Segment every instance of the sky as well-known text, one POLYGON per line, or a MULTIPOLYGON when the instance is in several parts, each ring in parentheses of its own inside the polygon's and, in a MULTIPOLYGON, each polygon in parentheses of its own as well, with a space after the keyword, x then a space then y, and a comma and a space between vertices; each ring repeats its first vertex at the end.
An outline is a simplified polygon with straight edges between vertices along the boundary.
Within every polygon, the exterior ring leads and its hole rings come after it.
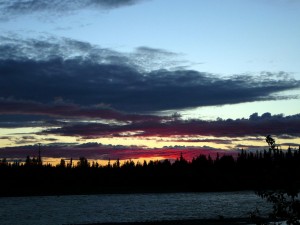
POLYGON ((280 149, 297 148, 300 144, 300 62, 300 0, 104 0, 52 0, 0 0, 0 158, 6 157, 11 160, 24 159, 27 155, 36 156, 39 142, 41 144, 44 161, 55 162, 62 158, 78 158, 82 156, 92 160, 113 160, 176 159, 182 153, 188 160, 200 154, 236 154, 240 149, 251 150, 267 149, 265 135, 273 135, 280 149))

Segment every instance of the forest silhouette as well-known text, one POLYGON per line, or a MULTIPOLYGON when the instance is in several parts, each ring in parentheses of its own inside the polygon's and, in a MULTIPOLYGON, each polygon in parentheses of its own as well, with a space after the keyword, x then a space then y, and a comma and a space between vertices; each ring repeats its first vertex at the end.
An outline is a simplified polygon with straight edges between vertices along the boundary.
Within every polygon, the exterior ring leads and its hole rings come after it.
POLYGON ((217 156, 214 160, 210 156, 200 155, 190 161, 185 160, 183 152, 178 159, 173 162, 167 160, 136 163, 130 160, 121 164, 119 160, 112 163, 109 161, 107 165, 100 165, 96 162, 89 162, 85 157, 81 157, 76 166, 71 162, 66 162, 63 158, 58 165, 54 166, 49 164, 44 165, 40 158, 32 158, 27 156, 25 163, 13 162, 8 162, 4 158, 0 163, 0 196, 48 195, 82 194, 115 193, 156 192, 187 192, 220 191, 258 190, 269 189, 283 189, 292 187, 298 189, 300 186, 300 148, 296 150, 289 149, 284 151, 277 149, 273 143, 268 150, 252 152, 242 150, 235 158, 230 155, 217 156))

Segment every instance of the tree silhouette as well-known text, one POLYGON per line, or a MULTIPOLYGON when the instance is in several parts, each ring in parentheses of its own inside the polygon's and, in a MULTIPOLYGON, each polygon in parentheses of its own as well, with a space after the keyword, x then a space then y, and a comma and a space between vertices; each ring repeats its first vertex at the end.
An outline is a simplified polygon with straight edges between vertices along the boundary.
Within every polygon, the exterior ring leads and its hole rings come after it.
POLYGON ((294 149, 290 148, 286 151, 281 150, 275 148, 275 140, 268 135, 265 140, 268 141, 269 149, 254 152, 246 150, 242 150, 238 155, 234 156, 227 154, 217 154, 214 158, 202 154, 190 161, 186 160, 182 152, 174 162, 167 159, 154 161, 153 160, 135 163, 131 160, 126 161, 121 163, 118 159, 105 165, 100 165, 96 162, 89 162, 87 158, 80 157, 77 164, 73 166, 72 159, 61 159, 60 163, 56 166, 46 165, 45 164, 39 165, 39 159, 27 156, 25 163, 15 163, 2 159, 0 166, 0 177, 1 181, 0 190, 0 196, 14 195, 79 194, 97 193, 144 192, 219 191, 258 190, 288 190, 290 194, 296 193, 300 186, 300 149, 294 149))
POLYGON ((266 135, 266 142, 268 143, 269 147, 271 150, 275 150, 275 140, 270 136, 272 135, 268 135, 267 137, 266 135))
POLYGON ((66 163, 64 159, 61 159, 59 166, 64 168, 65 166, 66 168, 66 163))
POLYGON ((90 165, 88 161, 85 157, 80 157, 78 162, 77 165, 79 168, 88 168, 90 165))
MULTIPOLYGON (((273 210, 269 217, 272 219, 278 221, 285 221, 289 225, 300 225, 300 201, 297 197, 299 192, 299 184, 297 187, 293 179, 292 182, 286 182, 284 187, 282 187, 279 189, 275 187, 271 190, 262 190, 256 191, 256 194, 262 198, 273 204, 273 210)), ((277 159, 279 161, 283 161, 284 158, 289 161, 291 160, 292 156, 291 148, 289 147, 287 152, 285 156, 282 152, 275 151, 275 141, 269 134, 266 138, 266 142, 268 143, 270 151, 272 149, 274 153, 274 159, 277 159)), ((270 224, 268 223, 263 223, 261 219, 257 220, 259 212, 257 209, 252 215, 255 219, 255 224, 270 224)), ((297 156, 296 151, 294 156, 297 156)), ((297 177, 293 177, 294 180, 297 177)), ((276 224, 281 224, 280 222, 276 224)))

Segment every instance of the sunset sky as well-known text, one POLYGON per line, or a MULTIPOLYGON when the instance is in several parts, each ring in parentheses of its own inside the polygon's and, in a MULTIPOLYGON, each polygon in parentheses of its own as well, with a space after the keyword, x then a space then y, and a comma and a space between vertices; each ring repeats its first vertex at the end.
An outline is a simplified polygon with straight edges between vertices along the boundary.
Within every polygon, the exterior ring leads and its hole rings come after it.
POLYGON ((241 149, 255 150, 267 148, 264 137, 269 134, 273 136, 280 148, 285 149, 289 146, 298 150, 300 139, 300 0, 62 0, 0 0, 0 158, 23 159, 28 155, 36 156, 38 143, 42 143, 42 153, 45 161, 53 162, 61 158, 76 158, 84 156, 91 160, 126 159, 142 160, 147 159, 175 159, 182 152, 188 160, 200 154, 235 153, 241 149))

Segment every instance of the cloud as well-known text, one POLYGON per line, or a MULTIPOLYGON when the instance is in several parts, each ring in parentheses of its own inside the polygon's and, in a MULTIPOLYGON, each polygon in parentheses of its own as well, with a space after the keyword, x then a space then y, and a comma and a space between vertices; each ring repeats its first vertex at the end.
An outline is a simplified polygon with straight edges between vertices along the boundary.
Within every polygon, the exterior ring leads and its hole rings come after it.
POLYGON ((269 148, 263 145, 248 145, 238 144, 240 145, 236 145, 235 148, 240 149, 247 150, 247 152, 254 152, 259 151, 266 150, 269 148))
POLYGON ((181 55, 164 49, 152 48, 146 46, 142 46, 137 48, 136 49, 133 53, 132 53, 127 56, 131 58, 131 61, 139 67, 142 67, 144 71, 151 72, 149 71, 163 69, 168 69, 173 70, 179 67, 182 68, 188 67, 190 63, 184 60, 180 60, 179 58, 181 55))
POLYGON ((0 136, 0 140, 11 140, 11 137, 9 136, 0 136))
POLYGON ((186 138, 182 138, 180 139, 163 140, 159 140, 162 142, 174 142, 191 143, 206 143, 208 142, 218 144, 232 144, 232 142, 238 140, 236 139, 227 139, 213 138, 215 139, 207 138, 200 139, 186 138))
MULTIPOLYGON (((52 158, 70 158, 77 159, 83 156, 91 160, 95 160, 99 159, 106 160, 115 160, 142 159, 159 157, 160 158, 171 159, 173 160, 179 158, 181 153, 182 153, 185 158, 189 160, 200 155, 210 155, 213 157, 218 153, 222 155, 225 154, 237 154, 237 152, 222 150, 204 146, 202 147, 174 147, 152 148, 147 148, 136 146, 120 146, 104 145, 94 142, 96 143, 74 144, 64 143, 52 145, 42 145, 42 156, 45 158, 49 157, 52 158)), ((27 155, 32 156, 37 156, 38 145, 23 145, 25 146, 0 148, 1 157, 8 158, 18 158, 25 159, 27 155)))
POLYGON ((85 9, 105 10, 134 5, 139 3, 144 0, 83 0, 85 1, 77 0, 54 0, 50 1, 46 0, 4 0, 0 2, 0 11, 2 15, 1 18, 9 19, 13 16, 20 16, 25 14, 29 14, 42 12, 55 13, 60 15, 64 15, 68 12, 72 12, 85 9))
POLYGON ((279 145, 284 146, 288 146, 292 148, 292 147, 296 147, 296 149, 299 149, 300 148, 300 144, 294 143, 282 143, 279 145))
POLYGON ((67 124, 66 120, 72 121, 75 124, 77 120, 81 121, 86 119, 87 123, 90 120, 105 120, 111 123, 147 121, 154 121, 169 120, 173 118, 169 117, 163 117, 152 115, 127 114, 125 113, 119 112, 103 105, 98 105, 86 107, 61 101, 54 102, 46 104, 30 101, 19 101, 12 99, 6 99, 0 98, 0 127, 10 128, 17 127, 37 127, 46 126, 50 127, 55 126, 62 126, 67 124))
POLYGON ((29 144, 38 143, 38 139, 37 141, 36 137, 32 136, 19 136, 21 137, 17 137, 14 141, 14 143, 18 145, 22 145, 29 144))
MULTIPOLYGON (((11 37, 2 37, 0 47, 1 54, 0 59, 0 97, 7 99, 11 98, 22 101, 31 101, 43 104, 48 104, 59 98, 77 105, 88 107, 99 104, 107 105, 116 110, 131 113, 151 113, 163 110, 175 110, 194 107, 241 103, 246 102, 280 99, 284 96, 274 95, 282 91, 295 89, 300 87, 300 81, 293 79, 286 72, 272 73, 263 72, 260 76, 244 75, 238 75, 222 78, 208 73, 191 70, 170 70, 162 69, 149 71, 149 68, 145 70, 137 63, 136 56, 122 53, 92 45, 88 43, 69 39, 61 39, 49 37, 40 40, 32 39, 25 40, 10 36, 11 37)), ((143 47, 137 51, 141 58, 144 53, 153 56, 173 54, 164 50, 143 47)))
POLYGON ((300 137, 300 114, 292 116, 280 116, 267 113, 268 117, 264 114, 260 116, 254 121, 250 118, 246 119, 207 121, 199 120, 178 120, 166 122, 142 122, 123 125, 95 124, 80 124, 64 126, 60 128, 44 130, 41 134, 53 134, 65 136, 76 136, 89 138, 110 137, 138 137, 142 138, 149 137, 172 137, 176 140, 179 137, 212 136, 217 137, 228 137, 233 138, 237 137, 258 136, 265 136, 269 134, 274 135, 282 135, 284 134, 295 137, 300 137))

